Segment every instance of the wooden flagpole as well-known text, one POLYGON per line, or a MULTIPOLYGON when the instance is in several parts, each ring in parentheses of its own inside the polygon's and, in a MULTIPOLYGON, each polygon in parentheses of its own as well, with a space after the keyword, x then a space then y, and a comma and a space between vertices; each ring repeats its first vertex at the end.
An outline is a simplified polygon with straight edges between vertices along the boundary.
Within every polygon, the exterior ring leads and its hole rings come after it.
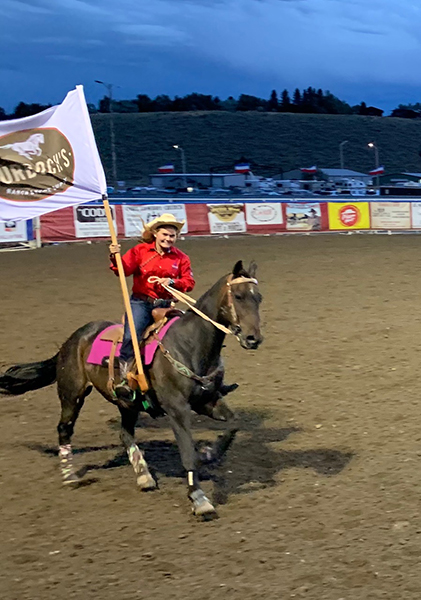
MULTIPOLYGON (((132 375, 138 382, 141 392, 144 393, 149 389, 149 386, 144 373, 142 363, 133 316, 131 308, 129 295, 120 252, 118 251, 115 255, 124 304, 132 341, 137 369, 137 375, 132 375)), ((108 198, 105 194, 102 199, 108 223, 112 243, 118 246, 118 242, 115 230, 108 198)))

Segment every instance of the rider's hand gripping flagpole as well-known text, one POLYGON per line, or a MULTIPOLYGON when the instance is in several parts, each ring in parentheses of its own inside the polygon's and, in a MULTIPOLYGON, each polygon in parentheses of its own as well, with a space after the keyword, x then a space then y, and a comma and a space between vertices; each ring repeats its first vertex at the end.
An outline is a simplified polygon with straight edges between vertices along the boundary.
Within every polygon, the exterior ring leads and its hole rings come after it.
MULTIPOLYGON (((141 392, 144 393, 149 389, 149 386, 144 373, 142 363, 137 337, 135 325, 131 308, 129 295, 120 252, 118 251, 115 256, 123 297, 124 304, 132 341, 137 369, 137 375, 132 375, 138 382, 141 392)), ((115 230, 108 198, 106 195, 103 195, 103 203, 109 227, 112 244, 118 245, 118 242, 115 230)))

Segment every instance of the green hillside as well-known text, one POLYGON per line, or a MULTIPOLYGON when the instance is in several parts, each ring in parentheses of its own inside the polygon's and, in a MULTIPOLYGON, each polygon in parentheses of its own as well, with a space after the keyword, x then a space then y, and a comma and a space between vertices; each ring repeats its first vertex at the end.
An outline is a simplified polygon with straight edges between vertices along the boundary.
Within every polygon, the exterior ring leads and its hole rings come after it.
MULTIPOLYGON (((185 149, 187 172, 205 172, 212 168, 222 171, 229 170, 242 155, 252 162, 254 174, 272 176, 293 168, 314 165, 321 167, 339 167, 339 143, 347 139, 349 143, 344 147, 345 167, 366 172, 374 167, 374 152, 366 147, 368 142, 375 141, 379 149, 380 164, 384 165, 387 172, 405 170, 421 172, 421 121, 403 119, 337 115, 312 115, 248 112, 244 113, 214 112, 197 112, 193 113, 176 113, 114 114, 118 180, 124 180, 131 185, 148 182, 148 174, 156 172, 158 167, 166 163, 174 163, 177 171, 181 171, 180 153, 172 148, 172 144, 178 144, 185 149)), ((93 126, 108 180, 112 181, 111 164, 109 114, 97 114, 92 116, 93 126)))

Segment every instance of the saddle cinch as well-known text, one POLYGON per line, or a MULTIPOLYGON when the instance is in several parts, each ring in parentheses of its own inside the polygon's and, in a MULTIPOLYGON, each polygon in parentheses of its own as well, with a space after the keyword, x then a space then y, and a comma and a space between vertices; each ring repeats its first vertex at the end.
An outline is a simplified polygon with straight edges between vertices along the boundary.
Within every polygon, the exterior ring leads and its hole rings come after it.
MULTIPOLYGON (((155 339, 155 337, 167 322, 171 318, 183 315, 183 311, 172 307, 165 308, 153 308, 152 313, 153 323, 147 327, 140 341, 140 346, 144 346, 155 339)), ((117 347, 123 340, 124 328, 124 324, 102 333, 98 338, 102 341, 107 341, 112 343, 108 360, 108 380, 107 387, 112 394, 114 388, 116 366, 119 370, 118 362, 116 365, 115 356, 117 347)), ((138 389, 136 378, 130 376, 137 367, 134 363, 128 375, 128 384, 134 390, 138 389)))

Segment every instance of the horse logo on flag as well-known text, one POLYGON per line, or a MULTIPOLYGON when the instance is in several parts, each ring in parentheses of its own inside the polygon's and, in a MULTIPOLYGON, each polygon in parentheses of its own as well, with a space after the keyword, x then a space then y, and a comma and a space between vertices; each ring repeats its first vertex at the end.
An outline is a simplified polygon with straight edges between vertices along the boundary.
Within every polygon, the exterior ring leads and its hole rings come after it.
POLYGON ((23 157, 32 160, 32 156, 41 156, 42 152, 40 145, 44 143, 45 139, 43 133, 37 133, 29 136, 25 141, 21 142, 17 142, 0 146, 0 148, 6 149, 10 149, 18 154, 23 157))

